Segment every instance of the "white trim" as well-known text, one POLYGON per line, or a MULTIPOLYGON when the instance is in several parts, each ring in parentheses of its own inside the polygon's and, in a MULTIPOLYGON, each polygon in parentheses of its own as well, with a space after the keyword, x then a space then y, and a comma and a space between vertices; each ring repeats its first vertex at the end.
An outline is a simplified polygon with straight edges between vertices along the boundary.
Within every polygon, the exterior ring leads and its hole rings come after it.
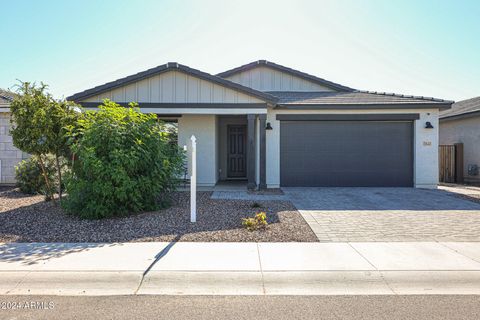
MULTIPOLYGON (((242 108, 200 108, 196 109, 174 108, 140 108, 140 111, 144 113, 170 114, 200 114, 198 115, 207 114, 232 115, 255 114, 267 114, 267 108, 254 108, 250 109, 242 108)), ((97 108, 85 108, 85 110, 90 110, 94 111, 99 109, 97 108)))

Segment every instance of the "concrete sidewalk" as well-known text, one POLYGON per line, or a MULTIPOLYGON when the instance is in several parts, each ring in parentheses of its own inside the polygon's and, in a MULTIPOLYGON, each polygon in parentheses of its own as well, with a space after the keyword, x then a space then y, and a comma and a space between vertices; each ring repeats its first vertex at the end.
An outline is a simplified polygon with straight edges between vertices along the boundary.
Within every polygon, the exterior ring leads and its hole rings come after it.
POLYGON ((170 294, 272 295, 377 294, 480 294, 480 242, 406 242, 321 243, 164 243, 149 242, 112 244, 79 243, 71 244, 54 243, 0 244, 0 294, 19 295, 26 294, 81 295, 170 294))

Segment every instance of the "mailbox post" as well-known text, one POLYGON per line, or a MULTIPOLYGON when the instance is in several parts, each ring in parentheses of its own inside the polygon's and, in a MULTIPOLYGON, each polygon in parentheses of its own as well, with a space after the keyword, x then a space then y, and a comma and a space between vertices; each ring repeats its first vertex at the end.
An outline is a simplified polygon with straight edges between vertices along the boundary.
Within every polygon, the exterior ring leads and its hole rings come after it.
POLYGON ((196 168, 196 138, 193 134, 190 139, 191 139, 191 166, 190 189, 190 201, 191 221, 192 223, 196 222, 196 173, 197 175, 196 168))

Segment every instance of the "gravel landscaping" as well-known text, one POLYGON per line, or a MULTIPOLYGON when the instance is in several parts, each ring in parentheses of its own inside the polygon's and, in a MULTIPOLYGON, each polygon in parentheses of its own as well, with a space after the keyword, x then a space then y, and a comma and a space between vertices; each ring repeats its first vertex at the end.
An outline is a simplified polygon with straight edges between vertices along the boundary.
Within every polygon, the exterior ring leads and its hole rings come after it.
POLYGON ((44 202, 43 196, 32 196, 23 194, 12 188, 1 188, 0 193, 0 242, 91 242, 190 241, 261 242, 313 242, 318 241, 311 229, 291 203, 287 201, 264 201, 222 200, 210 199, 211 192, 198 192, 197 223, 190 223, 189 210, 189 192, 178 192, 173 194, 174 203, 172 207, 164 210, 143 213, 124 218, 97 220, 82 220, 65 214, 59 206, 54 206, 52 202, 44 202), (242 218, 251 216, 260 211, 266 211, 269 224, 266 230, 248 231, 241 226, 242 218), (257 208, 251 207, 254 203, 258 203, 263 207, 257 208))

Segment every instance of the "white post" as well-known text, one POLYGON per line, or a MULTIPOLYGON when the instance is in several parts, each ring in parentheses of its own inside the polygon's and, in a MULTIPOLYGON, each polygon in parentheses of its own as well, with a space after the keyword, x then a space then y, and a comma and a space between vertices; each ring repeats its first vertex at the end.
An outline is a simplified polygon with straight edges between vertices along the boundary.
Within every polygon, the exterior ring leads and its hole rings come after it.
POLYGON ((193 134, 191 137, 191 142, 192 146, 191 151, 192 152, 191 157, 191 167, 190 188, 191 186, 190 194, 191 198, 190 200, 191 218, 191 222, 196 222, 196 138, 193 134))

